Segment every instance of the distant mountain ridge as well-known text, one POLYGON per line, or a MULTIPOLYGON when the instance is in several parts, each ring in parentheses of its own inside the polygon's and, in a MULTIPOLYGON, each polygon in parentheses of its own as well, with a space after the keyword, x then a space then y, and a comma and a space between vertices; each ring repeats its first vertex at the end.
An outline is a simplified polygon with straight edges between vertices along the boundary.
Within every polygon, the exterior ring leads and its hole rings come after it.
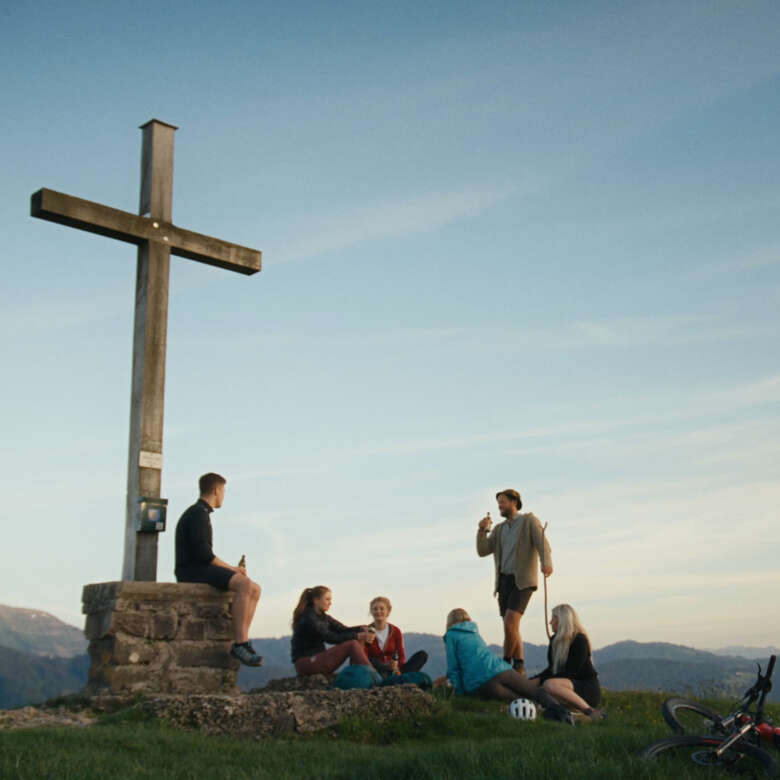
POLYGON ((44 611, 0 605, 0 645, 23 652, 44 656, 66 658, 85 653, 88 643, 82 630, 63 622, 49 613, 44 611))
MULTIPOLYGON (((603 687, 613 690, 658 690, 690 695, 714 694, 737 698, 755 679, 755 658, 764 666, 773 648, 738 647, 744 652, 738 655, 727 655, 722 651, 710 652, 664 642, 642 643, 627 639, 593 651, 593 658, 603 687)), ((85 684, 89 664, 83 632, 40 610, 29 610, 0 605, 0 709, 39 702, 66 693, 78 691, 85 684)), ((295 675, 290 658, 290 635, 278 638, 258 638, 252 640, 254 646, 264 658, 264 666, 259 668, 240 667, 238 682, 243 690, 264 687, 270 679, 295 675)), ((442 635, 408 632, 404 634, 407 654, 423 649, 430 655, 424 671, 434 678, 445 673, 446 663, 442 635)), ((530 675, 541 670, 547 665, 547 646, 525 643, 525 661, 530 675)), ((780 685, 776 685, 769 699, 780 700, 780 685)), ((501 647, 489 644, 492 652, 501 656, 501 647)))
POLYGON ((775 646, 753 647, 738 645, 734 645, 717 649, 711 652, 717 655, 739 656, 749 659, 766 660, 771 654, 780 655, 780 647, 775 646))
POLYGON ((55 697, 80 691, 86 683, 89 665, 89 657, 85 653, 70 658, 37 656, 0 646, 0 708, 12 708, 44 702, 55 697))

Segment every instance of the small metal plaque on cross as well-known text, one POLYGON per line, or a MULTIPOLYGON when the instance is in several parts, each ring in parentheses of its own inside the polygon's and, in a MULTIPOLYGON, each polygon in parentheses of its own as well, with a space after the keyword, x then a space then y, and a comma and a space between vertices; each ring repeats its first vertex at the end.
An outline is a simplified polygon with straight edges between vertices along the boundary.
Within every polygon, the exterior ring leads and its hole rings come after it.
POLYGON ((261 252, 177 227, 172 222, 173 155, 175 126, 153 119, 142 126, 142 147, 140 205, 138 215, 47 189, 38 190, 31 198, 32 216, 129 242, 138 245, 127 492, 122 580, 156 581, 158 533, 138 533, 136 526, 139 496, 160 498, 168 299, 170 258, 172 254, 244 274, 254 274, 261 270, 261 252))

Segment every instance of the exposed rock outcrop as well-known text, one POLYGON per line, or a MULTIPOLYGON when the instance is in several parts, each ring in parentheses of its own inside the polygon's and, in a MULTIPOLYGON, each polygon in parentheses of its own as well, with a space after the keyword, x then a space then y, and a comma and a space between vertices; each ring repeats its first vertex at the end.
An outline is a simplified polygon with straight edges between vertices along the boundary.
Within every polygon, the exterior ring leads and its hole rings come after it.
POLYGON ((431 715, 434 707, 433 698, 415 686, 402 685, 393 687, 352 690, 265 691, 243 696, 198 695, 158 697, 145 702, 140 706, 175 726, 214 735, 224 735, 259 738, 286 733, 305 733, 318 731, 334 726, 342 719, 349 716, 367 717, 381 723, 400 717, 431 715))

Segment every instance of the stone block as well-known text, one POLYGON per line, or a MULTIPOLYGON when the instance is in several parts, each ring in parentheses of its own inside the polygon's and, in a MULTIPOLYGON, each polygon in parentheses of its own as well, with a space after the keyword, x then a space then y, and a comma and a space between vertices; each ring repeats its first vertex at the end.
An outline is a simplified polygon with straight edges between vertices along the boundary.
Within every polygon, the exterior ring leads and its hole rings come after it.
POLYGON ((161 665, 170 660, 171 652, 165 645, 147 640, 122 635, 92 642, 88 645, 92 664, 103 665, 111 663, 115 665, 157 664, 161 665))
POLYGON ((137 637, 147 637, 149 633, 149 615, 138 612, 121 612, 113 614, 113 632, 122 632, 137 637))
POLYGON ((226 643, 221 644, 210 642, 182 642, 175 645, 173 650, 176 667, 210 667, 215 669, 236 668, 238 663, 229 653, 230 645, 226 643))
POLYGON ((205 622, 205 638, 209 640, 215 640, 220 641, 231 640, 233 635, 232 630, 232 620, 228 617, 219 617, 205 622))
POLYGON ((158 640, 163 639, 173 639, 176 635, 178 624, 178 618, 176 613, 172 610, 156 611, 151 616, 149 627, 149 638, 158 640))
POLYGON ((200 603, 194 605, 193 612, 195 616, 209 620, 215 620, 226 617, 230 614, 225 605, 218 603, 214 603, 206 604, 200 603))
POLYGON ((170 693, 189 694, 201 694, 214 692, 227 693, 239 692, 235 680, 235 674, 227 673, 222 670, 205 667, 184 669, 170 669, 167 676, 167 681, 170 693))
POLYGON ((114 613, 109 609, 105 609, 88 614, 86 618, 84 631, 85 635, 88 640, 98 640, 108 636, 111 632, 113 624, 113 617, 114 613))
POLYGON ((165 679, 166 675, 158 670, 153 670, 146 666, 130 665, 122 665, 111 668, 109 673, 105 675, 105 679, 112 693, 133 693, 164 692, 168 690, 165 679))
POLYGON ((192 618, 185 618, 181 620, 177 634, 177 640, 194 640, 192 641, 204 640, 206 636, 206 624, 204 620, 192 618))
POLYGON ((114 645, 113 638, 105 638, 107 639, 94 640, 89 643, 88 650, 90 658, 91 667, 99 668, 111 663, 114 656, 114 645))
POLYGON ((234 593, 220 591, 208 585, 196 583, 171 583, 120 581, 100 583, 85 585, 82 594, 83 612, 87 614, 105 609, 113 609, 118 606, 124 610, 137 605, 142 608, 157 608, 152 605, 184 603, 206 605, 213 604, 220 605, 232 603, 234 593))
POLYGON ((103 583, 92 584, 84 586, 82 593, 82 610, 84 614, 88 614, 107 609, 112 609, 116 601, 118 588, 123 583, 119 582, 107 582, 103 583))

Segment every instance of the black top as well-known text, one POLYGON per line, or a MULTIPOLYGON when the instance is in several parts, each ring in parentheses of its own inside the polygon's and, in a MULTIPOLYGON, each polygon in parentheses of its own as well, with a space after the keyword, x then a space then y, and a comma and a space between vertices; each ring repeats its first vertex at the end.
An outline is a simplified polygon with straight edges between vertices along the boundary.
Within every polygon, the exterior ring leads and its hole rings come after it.
POLYGON ((214 560, 212 530, 210 514, 213 510, 209 504, 201 498, 196 503, 188 508, 182 515, 177 524, 175 535, 175 553, 176 559, 175 566, 176 572, 194 566, 208 565, 214 560))
POLYGON ((548 667, 535 677, 539 678, 542 683, 550 677, 560 677, 572 680, 585 680, 596 679, 598 675, 592 663, 591 654, 589 643, 585 634, 579 633, 572 640, 564 668, 557 672, 552 673, 552 651, 554 635, 550 642, 547 653, 548 667))
POLYGON ((318 613, 312 606, 303 611, 293 629, 291 644, 291 653, 293 664, 298 658, 315 655, 325 650, 325 643, 333 645, 356 639, 360 627, 346 627, 338 621, 325 613, 318 613))

